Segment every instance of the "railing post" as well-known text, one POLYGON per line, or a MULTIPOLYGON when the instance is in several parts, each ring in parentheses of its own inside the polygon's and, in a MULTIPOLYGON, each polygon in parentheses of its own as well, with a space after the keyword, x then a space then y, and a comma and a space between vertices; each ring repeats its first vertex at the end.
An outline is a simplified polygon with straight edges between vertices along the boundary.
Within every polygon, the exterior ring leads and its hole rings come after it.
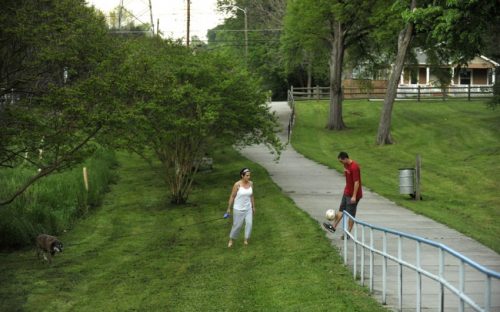
POLYGON ((362 237, 361 242, 362 240, 361 253, 361 266, 360 270, 361 278, 361 283, 363 287, 364 285, 364 256, 365 246, 364 248, 365 242, 365 227, 366 226, 362 225, 362 237))
MULTIPOLYGON (((354 224, 354 230, 353 249, 353 275, 354 279, 356 279, 357 273, 357 224, 354 224)), ((346 241, 348 239, 348 235, 345 235, 344 237, 344 241, 346 241)))
POLYGON ((398 235, 398 300, 399 310, 402 311, 403 303, 403 267, 401 263, 402 257, 402 239, 401 235, 398 235))
POLYGON ((487 275, 486 274, 486 278, 485 283, 486 283, 485 288, 485 310, 486 312, 490 312, 491 310, 491 276, 487 275))
MULTIPOLYGON (((465 287, 464 288, 465 282, 465 274, 464 261, 462 260, 460 261, 459 272, 459 290, 461 295, 463 295, 465 287)), ((460 297, 459 311, 462 312, 464 311, 464 301, 462 297, 460 297)))
POLYGON ((344 264, 347 265, 347 237, 345 237, 346 233, 345 229, 347 228, 347 220, 345 219, 349 218, 343 212, 342 225, 342 231, 345 239, 344 240, 344 264))
POLYGON ((374 283, 373 276, 374 260, 374 256, 373 247, 374 249, 373 242, 374 244, 373 235, 373 230, 374 229, 370 228, 370 274, 369 272, 370 280, 370 292, 373 292, 374 283))
POLYGON ((444 312, 444 286, 442 282, 442 280, 444 277, 444 253, 442 248, 439 248, 439 270, 440 286, 439 295, 440 305, 439 312, 444 312))
MULTIPOLYGON (((416 310, 416 311, 420 312, 421 310, 421 284, 422 286, 421 274, 418 270, 416 275, 417 281, 417 286, 416 284, 417 290, 416 310)), ((417 242, 416 249, 416 266, 419 271, 421 269, 420 256, 420 250, 421 244, 418 240, 417 242)))
POLYGON ((386 291, 387 285, 386 281, 387 277, 387 232, 383 231, 383 252, 384 256, 383 263, 383 274, 382 281, 383 285, 382 296, 382 302, 385 306, 386 305, 387 301, 387 295, 386 291))

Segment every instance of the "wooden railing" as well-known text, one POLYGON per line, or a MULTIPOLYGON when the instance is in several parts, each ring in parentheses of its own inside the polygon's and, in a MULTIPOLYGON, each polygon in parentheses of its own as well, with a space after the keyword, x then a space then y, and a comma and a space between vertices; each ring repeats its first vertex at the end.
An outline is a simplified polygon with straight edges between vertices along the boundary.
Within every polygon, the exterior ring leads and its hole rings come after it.
MULTIPOLYGON (((398 86, 396 99, 414 99, 418 101, 428 99, 440 99, 445 100, 448 98, 465 98, 469 100, 480 98, 487 98, 493 96, 493 87, 488 85, 480 85, 476 86, 466 85, 455 85, 444 88, 425 86, 398 86)), ((369 88, 355 87, 342 87, 343 99, 384 99, 387 89, 384 87, 369 88)), ((323 87, 317 86, 309 88, 305 87, 294 87, 292 86, 290 90, 291 94, 296 101, 305 100, 324 100, 330 98, 329 87, 323 87)))

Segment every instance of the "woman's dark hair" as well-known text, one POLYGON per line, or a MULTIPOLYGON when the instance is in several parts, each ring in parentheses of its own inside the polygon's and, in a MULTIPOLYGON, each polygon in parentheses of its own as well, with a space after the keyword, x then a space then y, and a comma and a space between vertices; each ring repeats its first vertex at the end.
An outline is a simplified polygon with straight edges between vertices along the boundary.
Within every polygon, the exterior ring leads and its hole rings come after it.
POLYGON ((243 168, 240 172, 240 177, 242 177, 248 172, 250 172, 250 169, 246 168, 243 168))
POLYGON ((349 158, 348 154, 345 152, 340 152, 338 156, 338 159, 343 159, 341 160, 347 159, 349 158))

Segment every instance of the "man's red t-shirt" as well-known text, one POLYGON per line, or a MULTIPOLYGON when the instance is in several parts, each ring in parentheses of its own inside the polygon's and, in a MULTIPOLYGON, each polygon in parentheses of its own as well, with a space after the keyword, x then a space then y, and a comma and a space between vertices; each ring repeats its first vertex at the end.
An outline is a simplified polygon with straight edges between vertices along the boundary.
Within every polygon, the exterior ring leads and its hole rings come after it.
POLYGON ((358 165, 355 161, 353 161, 349 164, 344 165, 344 172, 346 179, 346 185, 344 191, 344 195, 351 197, 352 197, 354 189, 354 185, 355 181, 359 181, 359 187, 357 192, 356 199, 358 200, 362 198, 362 187, 360 169, 358 165))

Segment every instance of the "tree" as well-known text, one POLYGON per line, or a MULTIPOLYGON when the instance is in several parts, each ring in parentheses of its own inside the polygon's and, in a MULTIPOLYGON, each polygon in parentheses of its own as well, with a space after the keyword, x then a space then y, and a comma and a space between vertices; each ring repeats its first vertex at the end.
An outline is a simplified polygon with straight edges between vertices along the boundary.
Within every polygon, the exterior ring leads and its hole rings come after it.
POLYGON ((24 183, 8 198, 0 199, 0 205, 5 205, 11 202, 38 179, 78 163, 92 152, 93 148, 89 143, 103 128, 108 117, 113 110, 112 92, 108 84, 113 78, 111 69, 116 59, 112 57, 111 40, 108 35, 104 17, 91 8, 86 7, 84 0, 46 0, 42 1, 11 0, 5 1, 0 16, 0 97, 4 99, 14 99, 0 102, 0 170, 11 170, 24 164, 32 164, 34 175, 24 183))
POLYGON ((376 141, 378 145, 392 144, 393 140, 390 133, 392 109, 403 64, 409 49, 411 40, 415 38, 423 49, 431 49, 440 59, 444 59, 453 64, 464 64, 485 49, 485 33, 489 33, 492 25, 491 21, 498 20, 499 5, 493 1, 462 0, 458 1, 421 1, 417 4, 417 0, 412 0, 409 9, 403 6, 401 12, 402 21, 406 23, 405 29, 400 32, 397 50, 397 55, 388 85, 380 120, 376 141))
POLYGON ((281 151, 281 145, 275 134, 277 119, 270 111, 265 101, 267 96, 266 92, 261 91, 260 83, 238 64, 221 57, 213 52, 200 50, 195 53, 190 49, 176 43, 154 38, 131 41, 128 55, 121 69, 123 84, 128 86, 123 95, 126 101, 122 109, 121 130, 126 135, 122 140, 123 146, 147 159, 151 164, 153 158, 161 163, 161 174, 168 185, 172 202, 178 204, 186 203, 197 170, 198 160, 215 146, 225 145, 259 143, 265 143, 276 152, 281 151))
POLYGON ((280 34, 282 26, 282 21, 286 4, 286 0, 236 0, 222 0, 217 2, 220 10, 227 13, 233 13, 224 23, 208 31, 208 43, 209 49, 226 53, 228 57, 241 61, 251 71, 258 74, 261 78, 263 89, 271 90, 273 99, 286 99, 286 74, 282 65, 283 61, 280 51, 280 34), (248 22, 248 59, 245 59, 245 25, 244 21, 245 15, 241 10, 237 10, 234 6, 246 10, 248 22))
MULTIPOLYGON (((414 23, 410 20, 402 31, 399 33, 396 59, 390 76, 382 110, 377 137, 377 144, 392 144, 392 139, 390 133, 390 128, 393 104, 396 96, 398 84, 408 50, 414 34, 414 23)), ((413 11, 416 7, 416 0, 411 0, 410 11, 413 11)))
POLYGON ((348 48, 356 45, 364 37, 365 37, 374 26, 369 19, 374 8, 378 7, 378 1, 366 1, 358 0, 354 1, 308 0, 296 0, 288 2, 287 13, 287 18, 297 21, 294 23, 290 23, 287 28, 288 32, 294 29, 295 33, 303 37, 314 37, 324 41, 329 47, 330 111, 327 126, 328 129, 342 130, 346 127, 342 115, 342 75, 345 53, 348 48))
POLYGON ((313 29, 304 30, 296 27, 302 17, 298 12, 294 12, 294 10, 301 10, 301 6, 295 5, 288 8, 288 13, 284 19, 284 30, 281 39, 281 50, 284 57, 284 62, 288 72, 292 73, 299 68, 301 72, 306 72, 307 80, 306 84, 309 92, 308 97, 312 96, 310 92, 312 88, 313 78, 318 78, 326 74, 328 66, 328 46, 325 41, 320 38, 314 31, 314 25, 310 25, 313 29))

